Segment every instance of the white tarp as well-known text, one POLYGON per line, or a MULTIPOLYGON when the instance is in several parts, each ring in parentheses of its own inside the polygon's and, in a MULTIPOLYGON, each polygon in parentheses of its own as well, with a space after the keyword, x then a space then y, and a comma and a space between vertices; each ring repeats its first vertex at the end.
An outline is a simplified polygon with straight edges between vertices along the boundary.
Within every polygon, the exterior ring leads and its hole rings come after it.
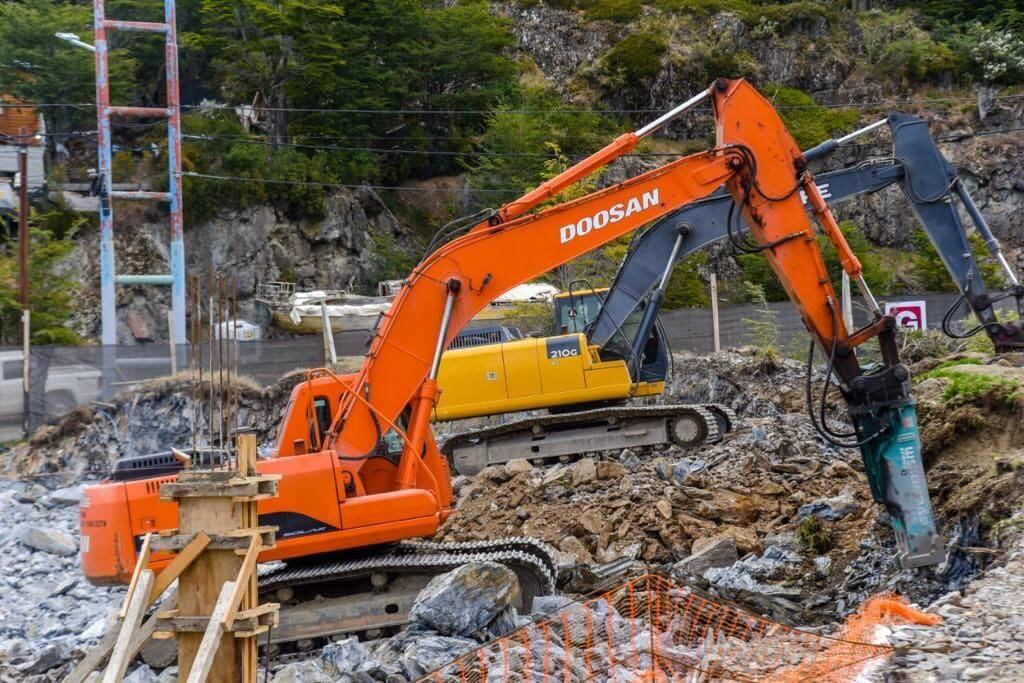
POLYGON ((514 287, 495 299, 491 304, 502 305, 506 305, 524 302, 540 302, 551 301, 554 295, 560 291, 557 288, 549 284, 541 283, 524 283, 514 287))

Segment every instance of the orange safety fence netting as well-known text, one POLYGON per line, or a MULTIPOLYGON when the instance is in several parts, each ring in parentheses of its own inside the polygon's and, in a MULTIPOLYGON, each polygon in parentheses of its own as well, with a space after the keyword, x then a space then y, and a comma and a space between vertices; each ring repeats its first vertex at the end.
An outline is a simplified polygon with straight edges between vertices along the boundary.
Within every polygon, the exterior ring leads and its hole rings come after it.
POLYGON ((776 683, 803 681, 852 682, 868 663, 893 653, 888 645, 873 643, 878 627, 897 617, 920 623, 936 623, 893 596, 877 596, 864 605, 834 638, 798 630, 706 599, 658 574, 644 574, 594 597, 568 605, 540 620, 458 657, 422 679, 439 683, 519 681, 562 683, 581 681, 599 681, 611 683, 655 682, 768 681, 776 683))

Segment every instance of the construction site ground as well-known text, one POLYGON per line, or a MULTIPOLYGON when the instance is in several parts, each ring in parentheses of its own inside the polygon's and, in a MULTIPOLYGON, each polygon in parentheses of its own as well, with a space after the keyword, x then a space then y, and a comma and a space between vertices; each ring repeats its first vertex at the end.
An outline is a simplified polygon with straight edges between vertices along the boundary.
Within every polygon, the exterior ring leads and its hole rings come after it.
MULTIPOLYGON (((913 571, 900 570, 895 562, 892 534, 883 510, 872 502, 857 452, 824 446, 806 414, 804 365, 748 351, 677 357, 666 402, 723 403, 740 413, 742 424, 719 443, 685 451, 672 447, 639 451, 585 453, 575 461, 539 466, 520 460, 455 480, 459 508, 439 534, 441 540, 473 540, 529 534, 559 549, 561 587, 570 597, 592 592, 610 580, 608 572, 660 571, 710 597, 790 625, 828 633, 872 594, 895 591, 945 620, 937 627, 896 627, 886 636, 898 653, 871 675, 877 680, 1024 680, 1024 377, 1024 356, 955 356, 913 365, 930 489, 950 554, 939 567, 913 571)), ((184 379, 156 383, 117 399, 111 408, 82 408, 5 456, 6 478, 0 482, 0 510, 7 522, 0 534, 0 579, 7 597, 0 604, 0 681, 58 681, 113 621, 123 590, 89 586, 78 569, 77 500, 82 484, 105 475, 114 458, 191 443, 189 381, 184 379)), ((257 427, 265 449, 297 374, 268 389, 247 385, 242 393, 242 423, 257 427)), ((312 651, 304 659, 271 661, 273 681, 366 680, 329 675, 324 653, 312 651)), ((385 672, 401 655, 396 646, 425 636, 413 631, 359 647, 363 670, 385 672)), ((166 656, 134 669, 132 681, 172 680, 174 670, 166 656)), ((475 643, 472 638, 448 638, 444 646, 453 658, 475 643)), ((454 433, 486 422, 438 425, 440 433, 454 433)))

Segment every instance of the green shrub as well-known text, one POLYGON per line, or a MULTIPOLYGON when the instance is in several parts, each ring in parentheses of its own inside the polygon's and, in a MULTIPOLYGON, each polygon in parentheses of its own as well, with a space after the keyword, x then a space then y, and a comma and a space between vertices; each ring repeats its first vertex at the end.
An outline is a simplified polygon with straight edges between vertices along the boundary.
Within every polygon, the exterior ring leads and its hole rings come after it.
POLYGON ((757 353, 760 357, 773 362, 777 361, 779 356, 778 345, 779 328, 776 322, 777 313, 769 307, 763 287, 749 282, 744 282, 748 299, 757 306, 756 318, 745 318, 741 320, 750 328, 757 353))
POLYGON ((641 0, 597 0, 585 8, 585 16, 587 20, 605 20, 623 23, 627 23, 635 20, 640 16, 642 9, 641 0))
MULTIPOLYGON (((948 271, 945 267, 930 239, 922 229, 915 229, 911 236, 911 241, 914 252, 911 260, 910 277, 921 291, 934 292, 957 292, 957 288, 948 271)), ((982 237, 975 232, 968 234, 968 241, 982 275, 988 289, 1001 289, 1005 284, 1002 272, 999 266, 990 259, 982 237)))
POLYGON ((797 539, 808 552, 817 555, 826 554, 834 545, 834 540, 832 532, 818 517, 810 516, 800 523, 797 529, 797 539))
POLYGON ((738 16, 748 25, 757 26, 767 22, 774 24, 777 30, 785 32, 809 22, 823 20, 834 23, 839 17, 834 9, 823 4, 809 0, 799 0, 792 2, 752 2, 748 0, 656 0, 656 6, 665 11, 680 14, 689 14, 698 17, 707 17, 723 12, 729 12, 738 16))
POLYGON ((849 130, 857 122, 858 113, 853 110, 824 107, 817 104, 810 95, 798 89, 771 83, 762 90, 772 99, 789 131, 801 148, 805 149, 831 137, 835 133, 849 130))
POLYGON ((602 60, 602 68, 612 81, 628 84, 635 84, 653 79, 661 71, 661 58, 667 48, 667 44, 664 38, 650 33, 633 33, 621 41, 606 54, 602 60))

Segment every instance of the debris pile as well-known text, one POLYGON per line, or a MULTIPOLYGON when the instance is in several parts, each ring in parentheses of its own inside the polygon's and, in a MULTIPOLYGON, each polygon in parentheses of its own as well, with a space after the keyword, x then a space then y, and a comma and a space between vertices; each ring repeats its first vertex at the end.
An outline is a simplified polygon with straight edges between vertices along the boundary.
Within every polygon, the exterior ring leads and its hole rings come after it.
MULTIPOLYGON (((732 601, 777 622, 829 630, 873 594, 892 590, 946 617, 940 650, 927 650, 929 636, 909 628, 896 630, 893 643, 913 647, 893 665, 947 680, 946 671, 996 680, 983 659, 997 650, 1005 653, 997 669, 1020 654, 1020 564, 1024 559, 1024 526, 1013 514, 1024 509, 1024 425, 1018 388, 1024 383, 1024 358, 957 358, 942 364, 927 360, 913 369, 933 498, 949 550, 948 562, 930 570, 902 571, 895 564, 891 532, 883 510, 871 501, 858 453, 824 446, 803 411, 803 366, 789 361, 768 361, 754 353, 723 353, 705 357, 680 356, 668 401, 725 403, 741 414, 743 424, 721 442, 686 451, 674 448, 584 454, 579 460, 542 467, 521 459, 454 481, 459 505, 437 540, 475 540, 498 536, 533 535, 560 549, 560 587, 570 595, 588 594, 608 578, 601 566, 652 567, 713 598, 732 601)), ((113 458, 191 441, 191 429, 185 418, 192 387, 183 379, 116 400, 113 408, 79 411, 15 452, 8 468, 21 479, 0 481, 0 583, 6 590, 0 609, 0 681, 57 681, 106 630, 122 600, 123 589, 88 586, 78 568, 78 497, 88 471, 106 472, 113 458)), ((501 566, 462 568, 431 583, 418 602, 410 626, 393 636, 368 643, 351 638, 331 644, 305 661, 272 660, 271 673, 277 683, 339 680, 341 671, 361 673, 352 680, 405 680, 424 674, 453 657, 568 602, 566 597, 539 598, 528 616, 521 613, 513 577, 501 566)), ((266 390, 244 389, 242 403, 252 423, 262 425, 261 446, 267 447, 287 395, 301 374, 266 390)), ((169 679, 174 669, 134 668, 135 683, 169 679)))

